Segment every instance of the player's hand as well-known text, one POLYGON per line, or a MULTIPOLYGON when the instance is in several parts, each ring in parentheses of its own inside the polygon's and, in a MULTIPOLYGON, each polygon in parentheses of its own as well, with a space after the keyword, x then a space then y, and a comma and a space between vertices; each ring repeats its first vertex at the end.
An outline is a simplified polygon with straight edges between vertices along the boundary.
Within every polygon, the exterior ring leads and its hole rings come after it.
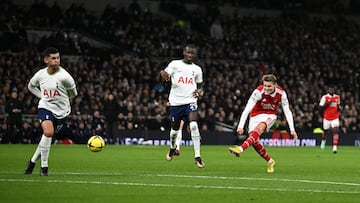
POLYGON ((242 128, 237 128, 236 132, 240 135, 243 135, 244 131, 244 129, 242 128))
POLYGON ((196 98, 200 98, 199 97, 203 96, 204 93, 202 89, 197 89, 193 92, 193 96, 196 98))
POLYGON ((167 82, 170 80, 170 76, 166 71, 162 70, 160 72, 161 77, 167 82))
POLYGON ((296 131, 290 131, 290 133, 293 137, 294 140, 297 140, 298 139, 298 135, 297 135, 296 131))

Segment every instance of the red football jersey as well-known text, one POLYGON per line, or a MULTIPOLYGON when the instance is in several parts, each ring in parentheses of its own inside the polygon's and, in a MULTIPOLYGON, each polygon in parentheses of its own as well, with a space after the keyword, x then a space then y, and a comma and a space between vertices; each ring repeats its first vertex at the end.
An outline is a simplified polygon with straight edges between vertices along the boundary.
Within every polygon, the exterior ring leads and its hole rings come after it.
POLYGON ((338 109, 340 104, 340 96, 335 94, 333 95, 327 94, 322 96, 319 104, 320 106, 324 106, 328 103, 331 102, 330 105, 326 106, 324 109, 324 119, 329 120, 333 120, 339 118, 339 113, 338 109))
POLYGON ((273 114, 277 115, 278 106, 282 101, 286 101, 287 103, 287 98, 283 98, 284 92, 284 91, 280 86, 276 86, 275 88, 275 92, 273 94, 269 95, 265 95, 264 89, 264 85, 261 85, 256 88, 256 91, 259 91, 260 94, 258 94, 257 102, 256 103, 250 114, 250 116, 255 116, 259 114, 273 114))

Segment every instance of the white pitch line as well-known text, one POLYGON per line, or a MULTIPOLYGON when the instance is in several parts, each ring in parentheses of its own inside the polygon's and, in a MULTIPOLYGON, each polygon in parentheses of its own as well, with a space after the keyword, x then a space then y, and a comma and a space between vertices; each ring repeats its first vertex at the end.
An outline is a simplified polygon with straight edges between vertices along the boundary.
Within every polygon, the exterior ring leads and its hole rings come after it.
MULTIPOLYGON (((300 180, 294 179, 295 180, 289 179, 283 179, 265 178, 261 178, 241 177, 234 177, 214 176, 201 176, 181 175, 176 175, 160 174, 156 174, 156 176, 162 176, 167 177, 167 176, 171 177, 192 178, 197 178, 216 179, 228 179, 232 180, 236 179, 241 180, 257 180, 272 181, 291 182, 311 183, 318 184, 324 184, 339 185, 356 186, 360 186, 360 183, 337 182, 327 181, 306 180, 304 180, 298 179, 300 180)), ((155 174, 149 174, 146 176, 151 176, 155 174)))
MULTIPOLYGON (((128 173, 93 173, 73 172, 55 172, 52 174, 79 175, 86 175, 119 176, 138 176, 151 177, 155 176, 160 177, 186 178, 208 179, 213 179, 234 180, 242 180, 259 181, 257 180, 266 181, 291 182, 304 183, 321 184, 334 185, 355 186, 360 186, 360 183, 339 182, 327 181, 310 180, 292 179, 284 179, 268 178, 264 178, 242 177, 237 177, 215 176, 195 176, 191 175, 171 174, 140 174, 134 173, 136 174, 128 173)), ((0 173, 7 174, 15 174, 17 173, 13 172, 0 171, 0 173)))
POLYGON ((111 185, 133 186, 156 187, 168 187, 175 188, 173 187, 184 188, 192 188, 215 189, 223 189, 240 190, 267 191, 290 192, 300 192, 323 193, 329 193, 350 194, 360 194, 360 191, 349 191, 327 190, 316 190, 294 189, 277 188, 249 187, 224 186, 214 185, 215 186, 207 185, 195 185, 173 184, 150 183, 121 182, 117 182, 87 181, 82 181, 60 180, 42 180, 20 179, 0 179, 0 182, 30 182, 53 183, 58 183, 81 184, 88 184, 111 185))
POLYGON ((215 176, 198 176, 188 175, 166 174, 138 174, 116 173, 83 173, 71 172, 67 172, 63 174, 76 175, 104 175, 125 176, 147 176, 154 177, 152 176, 163 177, 185 178, 211 179, 222 179, 227 180, 225 179, 234 180, 253 180, 258 181, 256 180, 269 181, 290 182, 310 183, 317 184, 342 185, 351 186, 360 186, 360 183, 339 182, 327 181, 308 180, 294 179, 295 180, 289 179, 283 179, 267 178, 263 178, 241 177, 237 177, 215 176))

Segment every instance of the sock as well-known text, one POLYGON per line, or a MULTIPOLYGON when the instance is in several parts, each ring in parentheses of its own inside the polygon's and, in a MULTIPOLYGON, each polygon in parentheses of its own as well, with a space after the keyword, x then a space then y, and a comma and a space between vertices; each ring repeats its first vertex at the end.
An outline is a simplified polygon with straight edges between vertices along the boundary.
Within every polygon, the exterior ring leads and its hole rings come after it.
POLYGON ((326 133, 325 130, 322 134, 322 140, 326 140, 326 133))
POLYGON ((250 132, 249 135, 249 137, 245 140, 241 146, 241 147, 243 150, 244 151, 250 146, 254 144, 258 139, 260 135, 260 133, 258 129, 256 127, 255 130, 250 132))
POLYGON ((256 141, 253 145, 254 148, 260 156, 264 158, 266 161, 270 161, 271 158, 264 147, 261 143, 257 141, 257 143, 256 141))
POLYGON ((170 148, 173 149, 176 147, 176 142, 177 136, 179 133, 179 129, 178 131, 171 129, 170 132, 170 148))
POLYGON ((42 137, 39 143, 40 152, 41 156, 41 167, 48 167, 48 159, 50 151, 51 143, 52 139, 51 137, 47 137, 44 135, 42 135, 42 137))
POLYGON ((321 147, 322 148, 324 148, 326 143, 326 132, 325 130, 322 134, 321 147))
POLYGON ((40 157, 40 149, 39 145, 38 145, 31 159, 31 162, 35 163, 40 157))
POLYGON ((182 139, 182 130, 178 130, 180 131, 177 131, 176 139, 175 143, 177 151, 178 150, 180 150, 180 147, 182 139))
POLYGON ((339 137, 338 133, 334 133, 333 138, 333 146, 337 146, 338 145, 338 141, 339 137))
POLYGON ((200 138, 201 140, 200 134, 197 123, 196 121, 191 121, 189 125, 190 126, 191 136, 193 142, 195 158, 198 157, 200 157, 200 138))

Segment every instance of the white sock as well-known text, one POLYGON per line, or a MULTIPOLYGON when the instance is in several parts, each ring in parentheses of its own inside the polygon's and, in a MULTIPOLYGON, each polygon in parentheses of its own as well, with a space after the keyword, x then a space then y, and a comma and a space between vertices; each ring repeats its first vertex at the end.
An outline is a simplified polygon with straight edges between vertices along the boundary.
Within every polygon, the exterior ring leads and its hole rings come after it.
POLYGON ((192 121, 191 123, 190 121, 189 127, 190 125, 191 136, 193 143, 194 147, 194 151, 195 157, 200 157, 200 138, 201 140, 200 134, 197 123, 196 121, 192 121))
POLYGON ((177 131, 176 142, 175 140, 176 149, 179 150, 180 150, 180 147, 182 139, 182 130, 178 130, 180 131, 177 131))
POLYGON ((170 131, 170 148, 173 149, 176 147, 176 143, 177 135, 179 134, 179 130, 177 131, 176 131, 172 129, 170 131))
POLYGON ((47 137, 44 135, 43 135, 39 143, 40 152, 41 156, 41 167, 48 167, 48 159, 50 151, 51 143, 52 139, 51 137, 47 137))
POLYGON ((31 162, 35 163, 40 157, 40 149, 39 145, 38 145, 35 152, 34 153, 31 159, 31 162))

